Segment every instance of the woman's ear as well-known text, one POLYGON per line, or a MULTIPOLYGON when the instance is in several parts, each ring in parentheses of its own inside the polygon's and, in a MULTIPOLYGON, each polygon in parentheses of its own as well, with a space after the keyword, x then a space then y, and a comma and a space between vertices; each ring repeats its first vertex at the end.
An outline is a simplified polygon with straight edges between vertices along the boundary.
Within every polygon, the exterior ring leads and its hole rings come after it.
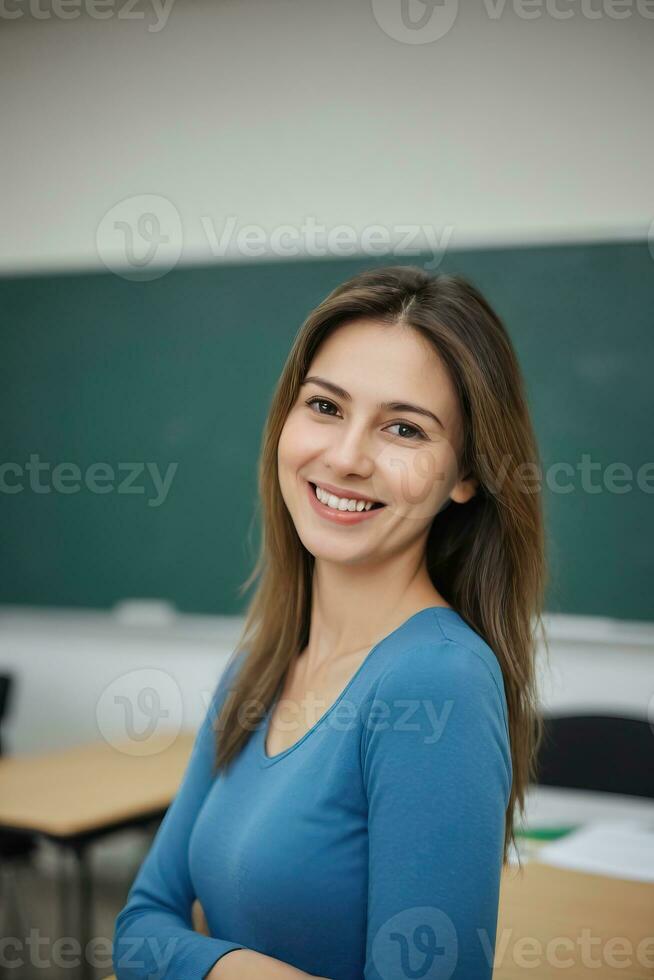
POLYGON ((459 481, 452 489, 450 493, 451 499, 458 503, 465 503, 475 495, 479 486, 479 481, 469 473, 468 475, 459 481))

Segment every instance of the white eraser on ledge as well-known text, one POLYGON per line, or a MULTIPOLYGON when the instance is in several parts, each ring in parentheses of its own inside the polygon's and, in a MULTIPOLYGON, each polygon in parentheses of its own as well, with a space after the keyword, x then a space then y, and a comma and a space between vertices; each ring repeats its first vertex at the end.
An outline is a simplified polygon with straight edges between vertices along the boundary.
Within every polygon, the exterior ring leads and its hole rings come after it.
POLYGON ((169 626, 175 621, 177 614, 174 606, 168 600, 152 599, 136 599, 123 599, 114 605, 113 614, 118 621, 126 625, 145 626, 169 626))

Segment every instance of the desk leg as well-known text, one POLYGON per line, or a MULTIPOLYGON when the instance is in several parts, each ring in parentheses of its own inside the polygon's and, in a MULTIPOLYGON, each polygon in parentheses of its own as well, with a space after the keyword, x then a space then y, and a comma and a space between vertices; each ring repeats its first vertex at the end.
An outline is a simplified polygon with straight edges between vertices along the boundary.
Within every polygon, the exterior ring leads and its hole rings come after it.
POLYGON ((59 911, 60 937, 63 939, 70 938, 72 934, 71 897, 70 892, 71 884, 67 872, 67 848, 61 847, 60 852, 59 872, 58 877, 59 911))
POLYGON ((93 980, 95 971, 88 959, 87 946, 92 934, 92 880, 89 855, 87 845, 82 842, 77 842, 72 845, 77 864, 78 880, 78 900, 79 904, 78 913, 78 937, 81 947, 81 965, 79 975, 81 980, 93 980))

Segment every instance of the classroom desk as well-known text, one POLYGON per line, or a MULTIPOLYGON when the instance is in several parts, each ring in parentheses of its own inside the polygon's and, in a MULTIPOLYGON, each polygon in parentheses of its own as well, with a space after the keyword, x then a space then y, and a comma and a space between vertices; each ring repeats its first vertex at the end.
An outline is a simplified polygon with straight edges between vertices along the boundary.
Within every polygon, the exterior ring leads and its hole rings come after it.
POLYGON ((493 976, 494 980, 563 980, 651 980, 654 976, 654 885, 561 869, 532 861, 523 865, 523 869, 505 868, 502 874, 493 976))
MULTIPOLYGON (((164 732, 151 737, 139 745, 130 739, 117 740, 112 744, 102 741, 44 754, 0 757, 0 828, 9 831, 32 831, 75 854, 78 880, 78 924, 76 936, 83 950, 92 934, 92 881, 88 847, 98 838, 119 830, 147 825, 161 819, 177 791, 190 756, 196 733, 183 731, 173 737, 164 732)), ((61 893, 63 924, 62 935, 76 935, 68 930, 68 895, 62 875, 61 893)), ((80 976, 86 979, 93 974, 86 957, 81 956, 80 976)))
POLYGON ((574 871, 546 865, 534 860, 523 864, 523 871, 516 867, 506 868, 502 872, 493 980, 522 980, 529 976, 542 980, 589 980, 594 977, 604 980, 643 980, 654 977, 654 884, 574 871))

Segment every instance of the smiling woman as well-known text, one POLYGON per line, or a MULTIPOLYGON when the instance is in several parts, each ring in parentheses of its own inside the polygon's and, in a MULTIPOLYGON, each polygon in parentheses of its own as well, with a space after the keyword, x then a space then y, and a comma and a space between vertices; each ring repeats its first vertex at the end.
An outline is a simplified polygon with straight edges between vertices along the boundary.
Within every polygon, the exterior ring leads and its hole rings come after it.
POLYGON ((178 795, 169 809, 115 924, 114 961, 118 980, 140 980, 151 975, 192 980, 299 980, 311 976, 343 980, 388 980, 411 976, 491 978, 502 864, 507 859, 516 805, 522 808, 540 737, 533 660, 541 614, 545 572, 541 500, 521 481, 525 463, 539 463, 518 365, 506 330, 478 291, 462 279, 399 266, 367 271, 336 288, 308 317, 296 337, 272 400, 258 469, 264 531, 258 561, 243 590, 259 579, 240 641, 217 687, 178 795), (196 901, 206 917, 206 935, 192 929, 196 901))
POLYGON ((436 348, 404 322, 390 323, 367 316, 353 320, 330 332, 313 359, 311 374, 304 378, 280 436, 278 452, 279 484, 301 540, 311 554, 343 560, 357 551, 358 566, 367 558, 374 561, 365 570, 366 592, 395 599, 397 585, 388 576, 388 556, 394 552, 410 557, 419 573, 413 577, 411 587, 439 600, 438 588, 423 565, 425 537, 432 520, 447 501, 467 502, 474 494, 479 483, 470 473, 463 479, 458 470, 463 425, 455 387, 436 348), (306 481, 327 491, 321 507, 315 506, 315 493, 309 497, 319 515, 335 524, 361 524, 364 519, 372 535, 366 541, 329 535, 322 520, 306 525, 305 508, 297 508, 295 498, 299 480, 302 500, 306 481), (357 497, 384 505, 373 525, 367 522, 371 510, 349 517, 357 497), (349 485, 328 482, 331 475, 341 473, 349 485), (345 388, 335 378, 349 379, 345 388))

